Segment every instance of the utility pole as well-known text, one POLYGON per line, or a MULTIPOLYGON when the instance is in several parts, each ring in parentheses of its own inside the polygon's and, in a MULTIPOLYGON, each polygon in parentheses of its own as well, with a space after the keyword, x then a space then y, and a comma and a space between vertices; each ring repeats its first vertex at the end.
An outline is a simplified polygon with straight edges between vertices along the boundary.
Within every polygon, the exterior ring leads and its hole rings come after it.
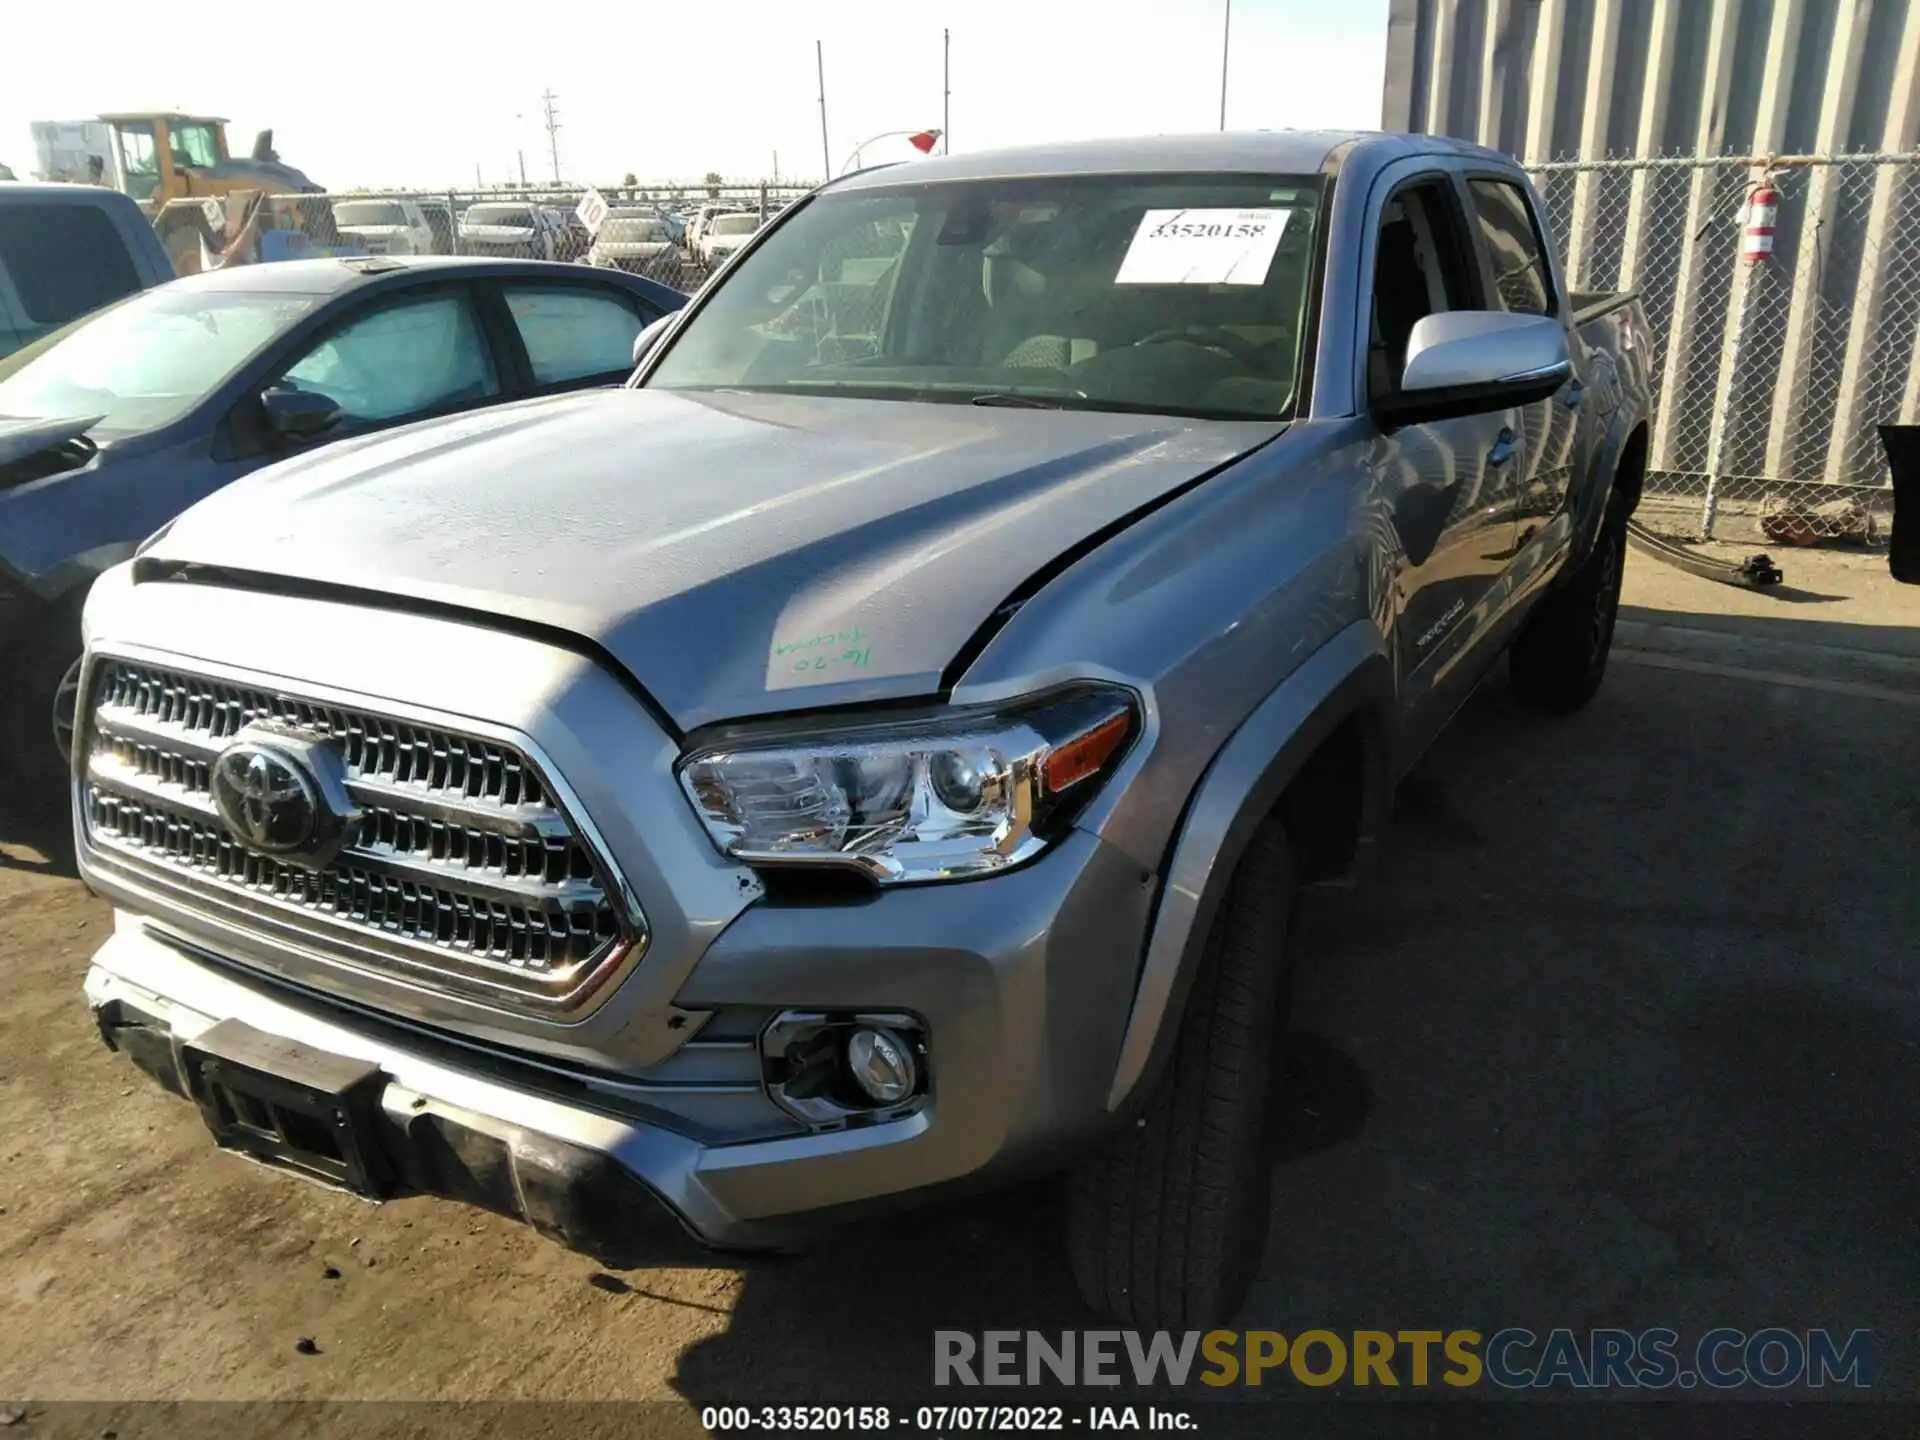
POLYGON ((950 30, 943 28, 943 101, 942 154, 950 154, 950 30))
POLYGON ((816 57, 819 86, 819 103, 821 118, 823 165, 823 180, 830 180, 833 176, 828 139, 827 111, 824 90, 824 67, 822 42, 816 39, 816 57))
POLYGON ((1223 26, 1223 42, 1219 129, 1224 132, 1226 125, 1227 87, 1228 81, 1228 60, 1230 49, 1231 6, 1232 0, 1225 0, 1225 16, 1223 26))
POLYGON ((772 170, 773 182, 776 186, 779 184, 779 163, 778 152, 777 149, 773 151, 773 168, 772 170))
POLYGON ((475 169, 475 187, 477 191, 483 187, 480 164, 476 160, 475 169))
POLYGON ((524 156, 524 149, 516 150, 521 187, 526 188, 528 184, 524 156))
POLYGON ((548 134, 553 175, 553 180, 557 184, 560 179, 557 145, 557 131, 561 128, 555 103, 557 98, 549 88, 542 95, 545 128, 548 134))

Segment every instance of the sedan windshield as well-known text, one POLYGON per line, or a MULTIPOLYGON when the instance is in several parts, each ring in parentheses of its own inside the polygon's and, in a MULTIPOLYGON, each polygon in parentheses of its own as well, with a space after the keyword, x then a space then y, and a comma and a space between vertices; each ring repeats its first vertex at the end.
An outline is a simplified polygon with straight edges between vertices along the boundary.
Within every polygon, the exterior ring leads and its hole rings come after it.
POLYGON ((168 285, 149 290, 74 323, 0 362, 0 416, 59 418, 103 415, 91 432, 94 436, 134 434, 158 428, 181 418, 316 305, 322 297, 285 293, 211 292, 168 285))
POLYGON ((1141 175, 1037 178, 910 185, 823 195, 799 208, 747 256, 692 318, 644 383, 667 389, 715 388, 1271 419, 1293 414, 1322 182, 1311 177, 1141 175))
POLYGON ((390 202, 340 202, 333 207, 336 224, 352 227, 383 226, 405 226, 408 222, 403 206, 390 202))
POLYGON ((478 226, 494 226, 532 228, 535 222, 532 213, 524 207, 506 207, 475 205, 467 210, 463 217, 463 224, 478 226))
POLYGON ((663 242, 667 239, 666 228, 659 220, 640 218, 621 218, 616 216, 607 220, 600 228, 597 238, 612 243, 630 243, 663 242))
POLYGON ((759 227, 759 218, 754 215, 723 215, 715 219, 711 225, 711 233, 718 235, 745 235, 754 233, 759 227))

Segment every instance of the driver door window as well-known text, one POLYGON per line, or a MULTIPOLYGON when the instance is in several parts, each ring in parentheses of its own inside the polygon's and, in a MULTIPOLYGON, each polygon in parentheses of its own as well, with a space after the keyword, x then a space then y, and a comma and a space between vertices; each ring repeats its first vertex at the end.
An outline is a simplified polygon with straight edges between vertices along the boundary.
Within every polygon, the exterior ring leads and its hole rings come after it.
POLYGON ((1390 394, 1398 387, 1412 330, 1419 320, 1435 314, 1472 306, 1468 258, 1445 187, 1437 182, 1402 190, 1383 209, 1376 260, 1373 315, 1369 352, 1369 393, 1374 396, 1390 394))
POLYGON ((325 394, 339 405, 344 424, 382 423, 414 418, 491 398, 502 393, 493 360, 471 306, 464 294, 442 294, 381 306, 335 330, 288 368, 279 383, 301 390, 325 394))

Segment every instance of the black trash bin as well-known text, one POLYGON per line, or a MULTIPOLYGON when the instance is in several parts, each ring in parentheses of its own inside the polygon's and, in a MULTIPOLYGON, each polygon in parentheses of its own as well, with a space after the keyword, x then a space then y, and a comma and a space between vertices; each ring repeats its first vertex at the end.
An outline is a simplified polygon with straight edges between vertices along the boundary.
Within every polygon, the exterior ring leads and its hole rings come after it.
POLYGON ((1920 425, 1883 425, 1878 428, 1889 459, 1894 495, 1894 516, 1888 564, 1893 578, 1903 583, 1920 584, 1920 425))

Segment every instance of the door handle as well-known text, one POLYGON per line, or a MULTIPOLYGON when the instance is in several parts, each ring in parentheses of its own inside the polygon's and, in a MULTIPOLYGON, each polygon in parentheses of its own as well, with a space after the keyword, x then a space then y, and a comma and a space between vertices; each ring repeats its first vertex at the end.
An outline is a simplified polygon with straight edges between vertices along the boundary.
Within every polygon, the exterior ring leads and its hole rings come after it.
POLYGON ((1568 409, 1577 409, 1585 395, 1585 386, 1576 379, 1566 389, 1564 396, 1564 403, 1568 409))
POLYGON ((1503 429, 1487 456, 1488 465, 1494 467, 1502 466, 1511 461, 1515 452, 1516 444, 1514 434, 1511 429, 1503 429))

